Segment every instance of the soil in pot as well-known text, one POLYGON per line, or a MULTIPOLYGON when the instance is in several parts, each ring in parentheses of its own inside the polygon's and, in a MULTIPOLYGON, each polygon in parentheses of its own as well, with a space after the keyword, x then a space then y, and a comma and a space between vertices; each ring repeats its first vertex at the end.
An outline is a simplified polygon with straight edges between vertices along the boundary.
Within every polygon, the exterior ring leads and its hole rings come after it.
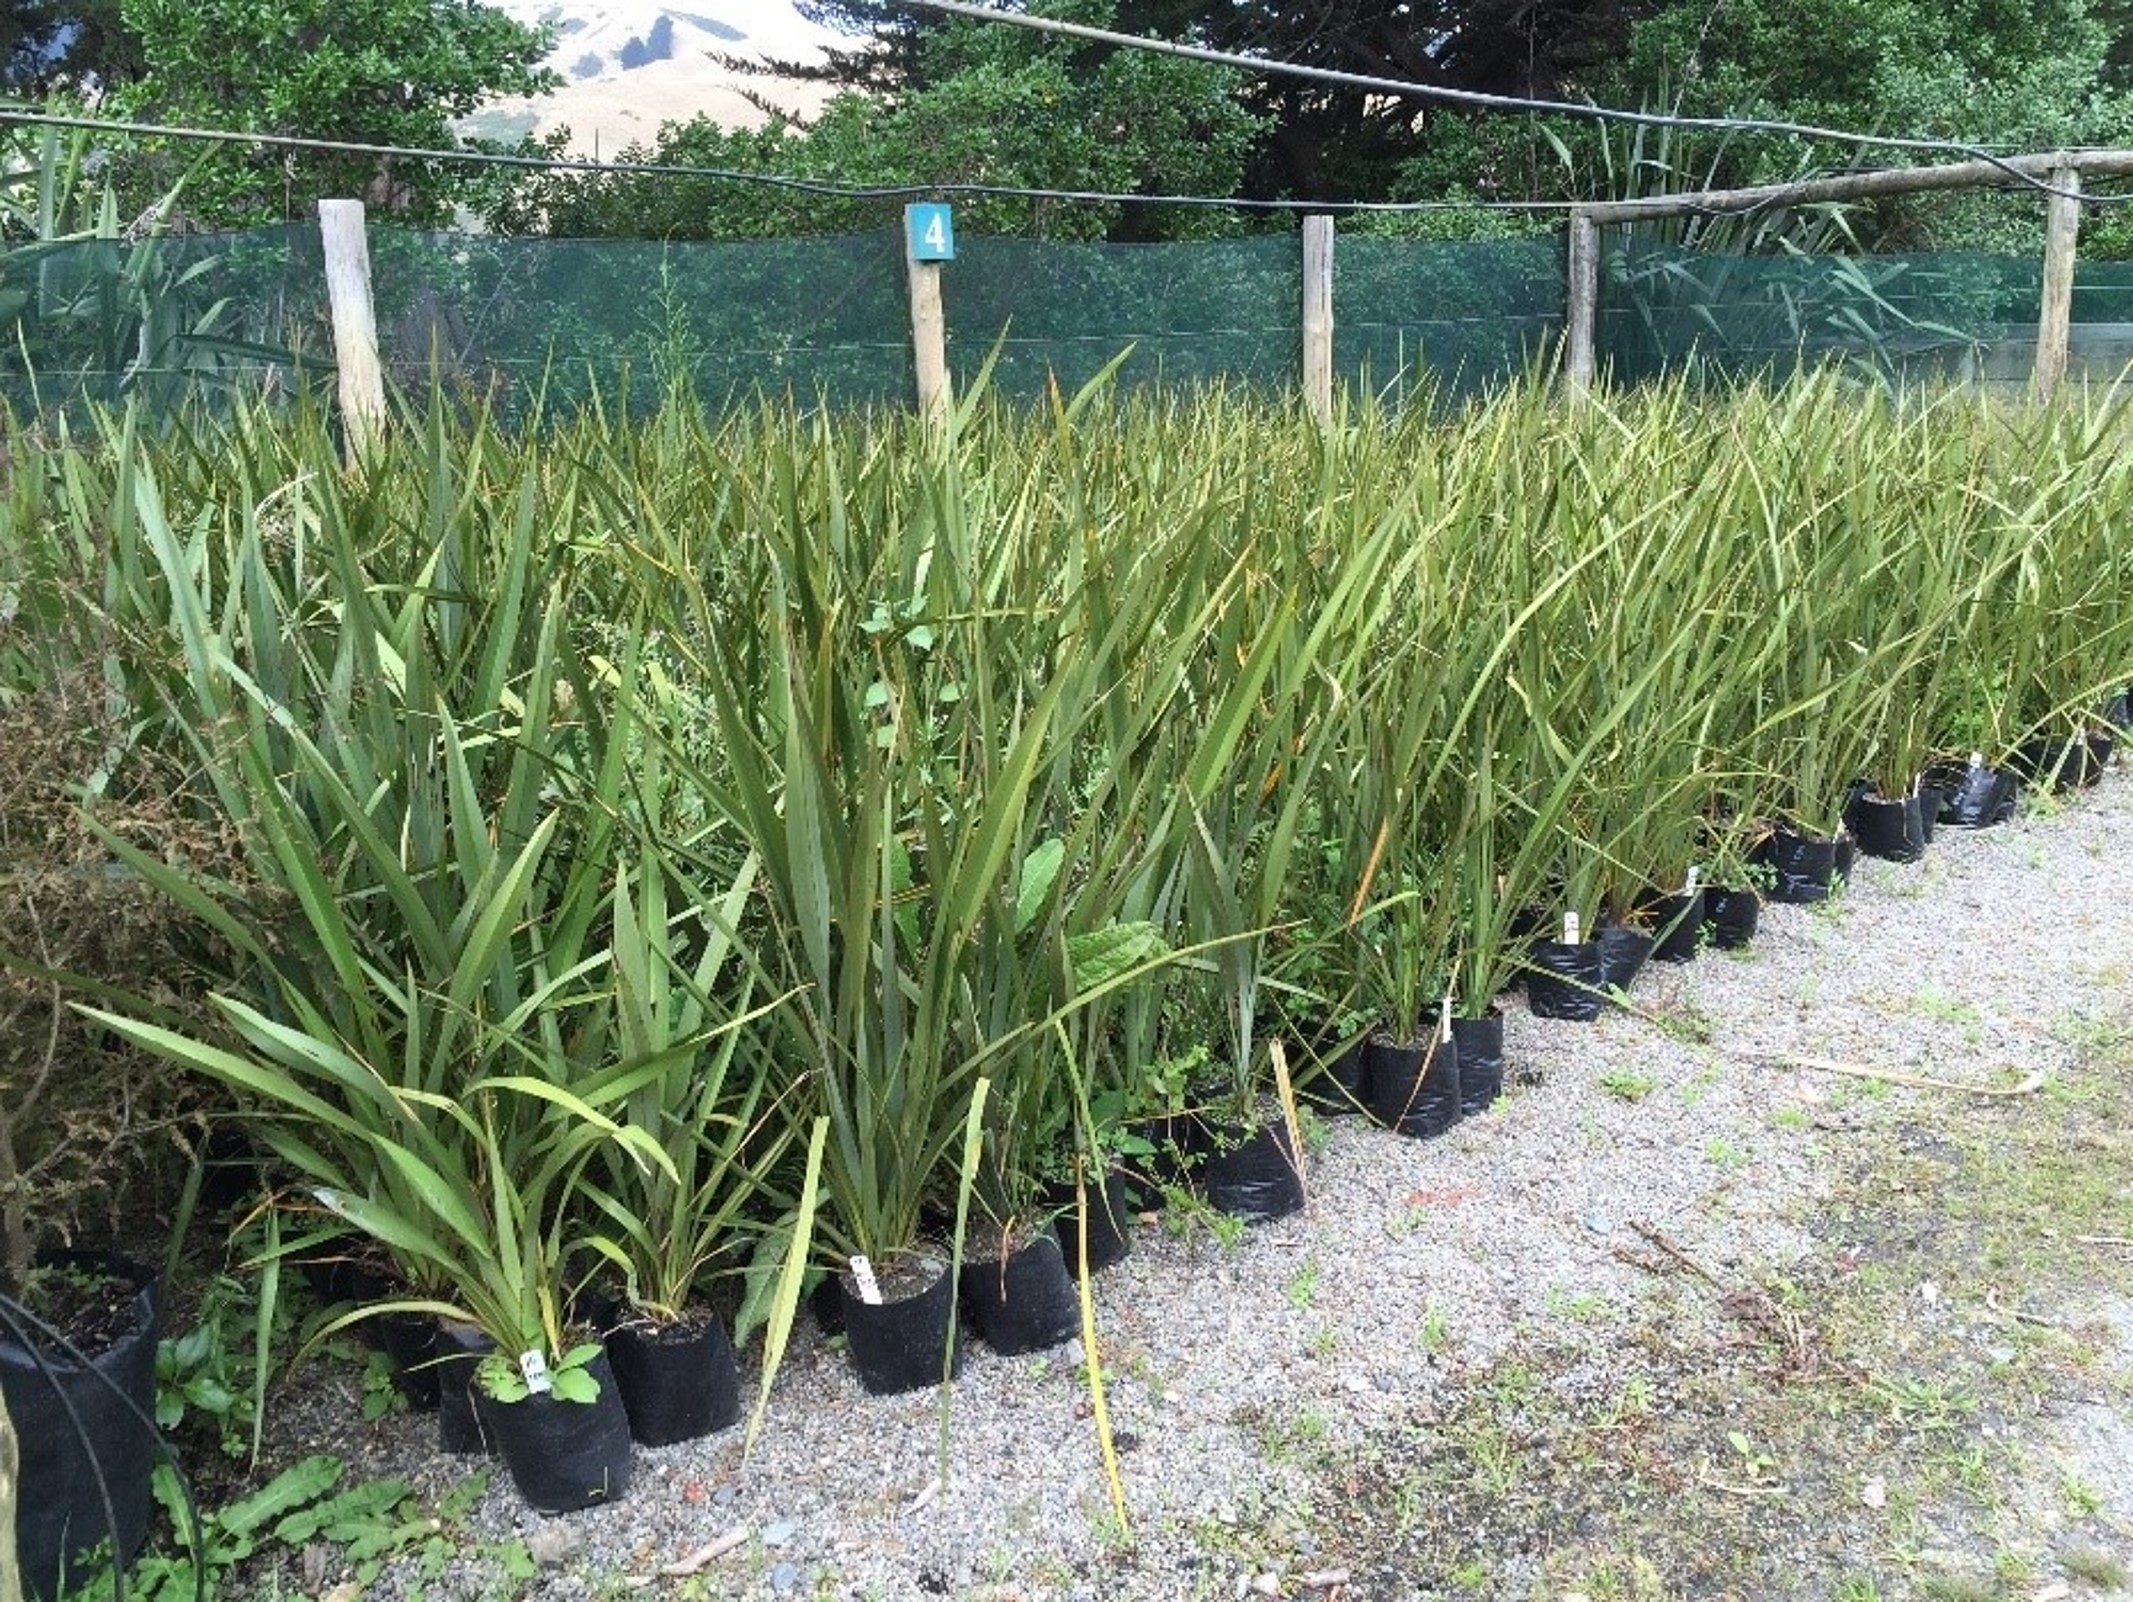
POLYGON ((151 1477, 155 1459, 155 1359, 159 1333, 158 1289, 153 1271, 118 1258, 81 1251, 43 1256, 17 1298, 75 1349, 74 1353, 41 1336, 34 1352, 8 1332, 0 1332, 0 1383, 19 1446, 16 1522, 18 1564, 28 1597, 46 1602, 76 1585, 85 1557, 108 1540, 124 1565, 130 1564, 145 1540, 152 1510, 151 1477))
MULTIPOLYGON (((1124 1259, 1130 1252, 1133 1213, 1129 1196, 1130 1186, 1124 1174, 1112 1172, 1101 1187, 1090 1186, 1087 1191, 1088 1210, 1086 1246, 1089 1270, 1096 1273, 1124 1259)), ((1046 1202, 1060 1211, 1053 1227, 1070 1271, 1079 1276, 1082 1248, 1080 1204, 1075 1188, 1070 1183, 1048 1191, 1046 1202)))
POLYGON ((1671 964, 1682 964, 1693 960, 1701 943, 1701 930, 1705 914, 1705 892, 1701 887, 1689 892, 1651 897, 1643 907, 1655 939, 1651 954, 1652 959, 1671 964))
POLYGON ((1968 765, 1942 763, 1928 770, 1925 781, 1939 791, 1941 798, 1939 823, 1966 828, 1986 827, 2006 822, 2014 815, 2021 783, 2014 774, 1976 761, 1968 765))
POLYGON ((1774 829, 1756 848, 1755 859, 1770 868, 1775 876, 1766 899, 1781 904, 1811 904, 1827 900, 1838 877, 1839 837, 1823 839, 1802 835, 1783 825, 1774 829))
POLYGON ((473 1377, 480 1358, 495 1346, 489 1337, 472 1326, 441 1319, 436 1326, 434 1371, 439 1378, 438 1437, 440 1451, 450 1455, 486 1454, 492 1450, 473 1396, 473 1377))
POLYGON ((721 1320, 708 1306, 692 1305, 680 1321, 662 1323, 642 1319, 617 1322, 605 1341, 632 1438, 642 1445, 657 1446, 697 1439, 732 1426, 740 1417, 739 1383, 733 1349, 721 1320))
POLYGON ((1365 1046, 1370 1111, 1379 1124, 1411 1138, 1432 1138, 1444 1134, 1458 1121, 1462 1105, 1458 1049, 1455 1042, 1433 1026, 1423 1038, 1402 1045, 1377 1037, 1365 1046))
POLYGON ((1600 953, 1601 980, 1605 988, 1627 993, 1655 949, 1656 941, 1651 933, 1628 925, 1614 924, 1602 928, 1595 937, 1600 953))
POLYGON ((1493 1007, 1481 1018, 1453 1018, 1452 1031, 1457 1053, 1461 1117, 1471 1117, 1486 1111, 1500 1095, 1504 1076, 1504 1021, 1501 1011, 1493 1007))
POLYGON ((1217 1126, 1213 1131, 1214 1150, 1205 1167, 1208 1203, 1249 1223, 1269 1222, 1301 1211, 1305 1201, 1301 1157, 1291 1142, 1285 1122, 1276 1113, 1251 1126, 1236 1124, 1217 1126))
POLYGON ((1364 1059, 1364 1042, 1358 1041, 1343 1048, 1336 1041, 1304 1046, 1304 1061, 1316 1064, 1314 1070, 1301 1077, 1297 1096, 1306 1105, 1329 1117, 1367 1112, 1367 1071, 1364 1059))
MULTIPOLYGON (((877 1303, 862 1299, 858 1283, 848 1268, 839 1277, 848 1355, 866 1391, 876 1395, 900 1394, 942 1383, 957 1289, 945 1259, 927 1250, 907 1252, 891 1263, 873 1266, 882 1300, 877 1303)), ((947 1364, 947 1379, 961 1372, 961 1335, 958 1329, 954 1351, 947 1364)))
POLYGON ((1862 855, 1899 863, 1912 863, 1923 859, 1926 842, 1921 800, 1916 794, 1891 799, 1869 789, 1855 796, 1846 809, 1845 824, 1862 855))
POLYGON ((1576 942, 1536 941, 1527 957, 1526 986, 1529 1007, 1536 1018, 1589 1022, 1598 1018, 1605 999, 1601 947, 1598 940, 1576 942))
POLYGON ((1048 1229, 1013 1241, 1005 1258, 997 1255, 1003 1242, 997 1229, 974 1233, 968 1248, 978 1254, 964 1261, 957 1284, 963 1308, 979 1338, 1001 1355, 1020 1355, 1048 1349, 1075 1337, 1081 1331, 1078 1294, 1058 1237, 1048 1229))
POLYGON ((1705 930, 1712 946, 1721 950, 1740 950, 1750 946, 1757 928, 1762 897, 1760 891, 1752 887, 1730 888, 1711 886, 1705 892, 1705 930))
POLYGON ((534 1394, 512 1402, 498 1401, 477 1382, 472 1391, 482 1426, 504 1462, 521 1497, 536 1511, 550 1514, 571 1512, 621 1499, 628 1487, 633 1459, 630 1424, 607 1353, 603 1349, 584 1368, 599 1387, 592 1402, 562 1400, 551 1394, 534 1394))

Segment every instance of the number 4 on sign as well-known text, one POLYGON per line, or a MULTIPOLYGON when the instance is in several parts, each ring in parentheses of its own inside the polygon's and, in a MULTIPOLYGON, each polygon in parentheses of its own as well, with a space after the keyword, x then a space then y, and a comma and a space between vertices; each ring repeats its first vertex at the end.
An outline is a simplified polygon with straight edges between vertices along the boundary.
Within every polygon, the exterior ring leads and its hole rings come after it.
POLYGON ((947 204, 923 203, 907 206, 907 235, 911 259, 921 262, 944 262, 953 260, 955 254, 952 210, 947 204))

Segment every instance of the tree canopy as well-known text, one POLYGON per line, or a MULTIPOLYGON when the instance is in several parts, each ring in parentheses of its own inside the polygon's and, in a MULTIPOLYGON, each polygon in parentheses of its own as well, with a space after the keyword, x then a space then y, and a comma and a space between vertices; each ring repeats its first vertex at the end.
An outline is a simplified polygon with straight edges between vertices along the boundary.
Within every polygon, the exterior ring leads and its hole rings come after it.
MULTIPOLYGON (((453 123, 497 95, 539 93, 557 80, 538 65, 550 46, 546 34, 476 0, 28 0, 10 7, 0 43, 13 91, 63 99, 93 94, 103 114, 222 129, 430 149, 462 146, 453 123)), ((494 180, 464 167, 244 147, 149 143, 128 146, 121 165, 129 199, 158 195, 183 174, 181 211, 196 226, 233 226, 307 215, 323 195, 357 195, 414 221, 441 222, 457 203, 482 193, 494 180)))
MULTIPOLYGON (((621 159, 766 172, 855 186, 966 184, 1121 194, 1237 195, 1267 120, 1247 106, 1236 74, 1142 52, 1089 52, 1018 30, 963 23, 917 40, 918 66, 897 90, 841 92, 806 129, 781 121, 759 130, 728 130, 700 119, 667 127, 652 145, 630 147, 621 159)), ((568 174, 535 181, 494 214, 502 227, 544 226, 556 234, 667 238, 748 238, 873 226, 890 214, 897 202, 842 201, 802 191, 660 176, 635 178, 568 174)), ((1236 227, 1228 212, 972 196, 958 200, 961 213, 980 231, 1063 238, 1176 237, 1236 227)), ((1083 13, 1108 20, 1108 6, 1084 4, 1083 13)))
MULTIPOLYGON (((2127 139, 2133 67, 2133 0, 1323 0, 1031 0, 1026 9, 1291 62, 1454 89, 1725 117, 1756 117, 2027 149, 2127 139)), ((1783 180, 1806 172, 1903 158, 1848 146, 1751 135, 1634 137, 1578 117, 1466 112, 1437 102, 1371 95, 1271 75, 1240 77, 1235 93, 1261 129, 1243 160, 1241 192, 1313 200, 1598 198, 1667 187, 1783 180)), ((891 98, 933 91, 957 59, 935 43, 977 26, 898 6, 894 0, 801 0, 802 10, 852 37, 817 73, 891 98)), ((1979 206, 1895 207, 1886 222, 1915 236, 1926 213, 1978 221, 1979 206)), ((1471 219, 1427 224, 1471 233, 1471 219)), ((1106 61, 1108 51, 1083 51, 1081 63, 1106 61)))

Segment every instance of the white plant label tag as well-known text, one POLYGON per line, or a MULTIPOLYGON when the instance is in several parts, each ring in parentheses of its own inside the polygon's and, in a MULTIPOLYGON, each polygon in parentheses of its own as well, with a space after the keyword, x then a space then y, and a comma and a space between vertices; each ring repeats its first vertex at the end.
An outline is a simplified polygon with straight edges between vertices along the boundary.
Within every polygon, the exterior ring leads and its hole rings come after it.
POLYGON ((868 1305, 880 1305, 883 1300, 878 1283, 868 1260, 864 1255, 856 1255, 849 1259, 851 1269, 862 1302, 868 1305))
POLYGON ((1563 920, 1563 943, 1570 945, 1580 944, 1580 917, 1575 911, 1565 913, 1563 920))
POLYGON ((1982 752, 1973 750, 1969 755, 1969 765, 1972 770, 1980 769, 1984 766, 1982 752))
POLYGON ((1452 1036, 1452 1027, 1454 992, 1448 990, 1444 997, 1441 1015, 1440 1032, 1440 1040, 1448 1042, 1452 1036))
POLYGON ((1700 867, 1693 866, 1688 869, 1684 891, 1685 896, 1693 897, 1699 889, 1701 872, 1700 867))
POLYGON ((552 1379, 543 1353, 537 1349, 529 1349, 520 1354, 518 1361, 521 1372, 529 1391, 534 1394, 549 1394, 552 1390, 552 1379))

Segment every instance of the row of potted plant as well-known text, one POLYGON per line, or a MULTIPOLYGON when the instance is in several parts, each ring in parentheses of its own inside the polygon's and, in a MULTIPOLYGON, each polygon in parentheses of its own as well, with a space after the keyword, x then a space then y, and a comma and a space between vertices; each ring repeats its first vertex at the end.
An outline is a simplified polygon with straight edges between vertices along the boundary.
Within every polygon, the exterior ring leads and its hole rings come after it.
POLYGON ((129 426, 15 477, 7 517, 33 577, 97 616, 114 684, 151 738, 185 753, 248 866, 243 889, 107 834, 111 857, 212 931, 216 1028, 103 1004, 100 1024, 225 1086, 245 1114, 305 1244, 353 1233, 390 1287, 370 1303, 474 1370, 476 1415, 545 1505, 620 1493, 627 1437, 540 1421, 626 1388, 628 1344, 721 1351, 716 1319, 765 1338, 758 1417, 810 1276, 827 1270, 861 1376, 885 1388, 951 1370, 954 1336, 873 1333, 898 1298, 1041 1303, 1060 1329, 1066 1254, 1044 1244, 1067 1186, 1092 1195, 1199 1116, 1246 1213, 1274 1216, 1294 1201, 1296 1099, 1356 1093, 1406 1134, 1431 1135, 1501 1081, 1496 999, 1521 971, 1581 1007, 1641 948, 1735 930, 1759 883, 1783 892, 1878 794, 1906 809, 1937 752, 2083 751, 2133 660, 2132 560, 2109 521, 2127 472, 2112 409, 2000 415, 1961 395, 1898 405, 1828 377, 1718 397, 1665 387, 1566 411, 1531 389, 1444 421, 1360 411, 1325 431, 1241 397, 1120 401, 1099 386, 1026 417, 971 395, 946 429, 791 412, 581 421, 528 441, 434 406, 344 475, 317 420, 261 412, 151 440, 129 426), (598 1448, 560 1491, 532 1480, 566 1442, 598 1448), (1018 1248, 1052 1265, 1025 1294, 1018 1248))

